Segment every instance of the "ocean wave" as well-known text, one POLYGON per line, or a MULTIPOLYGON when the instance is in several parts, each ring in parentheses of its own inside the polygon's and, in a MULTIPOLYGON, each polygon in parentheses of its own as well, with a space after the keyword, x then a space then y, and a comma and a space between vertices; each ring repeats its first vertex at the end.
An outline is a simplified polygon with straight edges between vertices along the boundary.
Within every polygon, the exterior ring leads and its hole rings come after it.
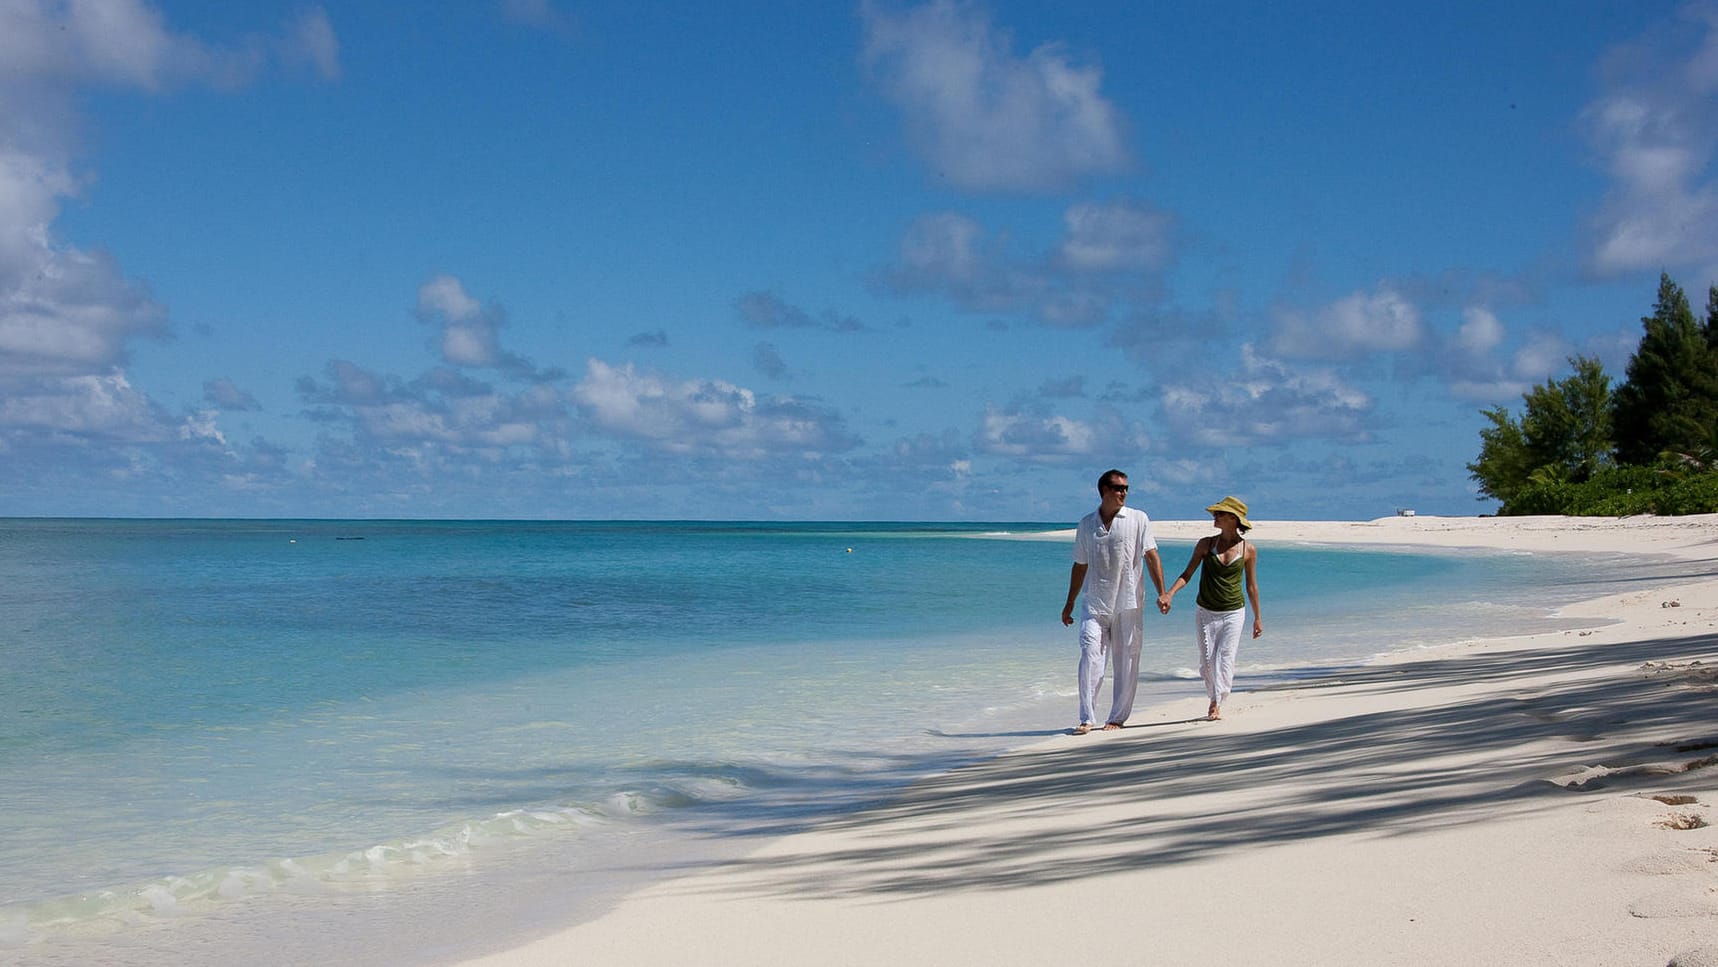
POLYGON ((354 850, 273 859, 255 864, 223 866, 42 900, 0 904, 0 949, 15 948, 49 939, 92 939, 151 922, 206 915, 232 903, 266 895, 366 893, 394 889, 411 878, 470 870, 486 852, 498 852, 545 837, 577 835, 598 828, 610 828, 656 814, 741 799, 758 786, 780 785, 781 777, 755 767, 715 764, 611 792, 596 802, 508 809, 482 819, 458 821, 420 835, 405 837, 354 850))

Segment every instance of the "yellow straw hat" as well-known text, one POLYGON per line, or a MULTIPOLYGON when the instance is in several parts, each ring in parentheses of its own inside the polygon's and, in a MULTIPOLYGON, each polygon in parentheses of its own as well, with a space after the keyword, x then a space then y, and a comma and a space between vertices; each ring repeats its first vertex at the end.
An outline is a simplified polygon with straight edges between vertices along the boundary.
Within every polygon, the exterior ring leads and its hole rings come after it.
POLYGON ((1213 513, 1224 512, 1233 514, 1239 519, 1239 525, 1242 530, 1250 530, 1252 526, 1247 517, 1248 509, 1246 503, 1231 495, 1227 496, 1217 503, 1206 507, 1207 512, 1213 513))

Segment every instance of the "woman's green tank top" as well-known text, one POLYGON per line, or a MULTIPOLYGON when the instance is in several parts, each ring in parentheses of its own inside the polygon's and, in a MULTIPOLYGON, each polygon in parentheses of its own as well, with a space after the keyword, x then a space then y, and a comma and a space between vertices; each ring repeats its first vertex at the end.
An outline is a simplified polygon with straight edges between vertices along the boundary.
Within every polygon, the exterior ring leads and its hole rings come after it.
POLYGON ((1230 564, 1223 564, 1214 551, 1215 545, 1213 541, 1213 551, 1209 552, 1201 567, 1197 600, 1198 605, 1210 611, 1233 611, 1242 609, 1245 602, 1242 585, 1245 551, 1230 564))

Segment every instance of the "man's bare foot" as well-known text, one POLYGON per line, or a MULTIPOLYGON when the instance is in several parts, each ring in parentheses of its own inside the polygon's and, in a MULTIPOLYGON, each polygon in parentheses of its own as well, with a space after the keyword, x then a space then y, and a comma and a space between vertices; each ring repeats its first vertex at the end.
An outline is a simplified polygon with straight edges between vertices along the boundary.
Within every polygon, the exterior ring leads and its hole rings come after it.
POLYGON ((1217 721, 1222 718, 1219 704, 1213 701, 1208 705, 1207 721, 1217 721))
POLYGON ((1072 730, 1072 734, 1077 735, 1083 735, 1089 733, 1093 727, 1090 723, 1081 723, 1072 730))
POLYGON ((1123 727, 1122 723, 1114 722, 1108 722, 1103 726, 1103 730, 1106 731, 1118 730, 1123 727))

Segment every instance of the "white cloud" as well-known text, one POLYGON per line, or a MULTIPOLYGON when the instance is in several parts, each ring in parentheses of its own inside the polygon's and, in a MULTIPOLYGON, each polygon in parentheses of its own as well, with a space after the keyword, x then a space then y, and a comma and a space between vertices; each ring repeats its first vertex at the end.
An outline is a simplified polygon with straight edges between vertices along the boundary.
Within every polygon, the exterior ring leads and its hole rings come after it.
POLYGON ((108 257, 71 250, 42 250, 33 264, 35 273, 0 291, 0 376, 104 374, 122 362, 128 341, 137 336, 161 334, 165 329, 166 313, 141 287, 125 280, 108 257))
POLYGON ((860 7, 865 27, 864 62, 890 99, 904 112, 912 140, 936 171, 960 187, 981 190, 1030 190, 1058 187, 1084 175, 1120 170, 1129 162, 1118 111, 1100 92, 1102 73, 1098 67, 1077 65, 1062 47, 1046 43, 1022 58, 1013 52, 1009 33, 994 28, 982 9, 952 0, 934 0, 929 4, 895 14, 870 1, 860 7))
POLYGON ((990 235, 976 220, 955 212, 930 213, 915 219, 901 239, 895 263, 879 274, 883 284, 899 293, 938 293, 971 313, 1024 314, 1045 325, 1070 328, 1096 325, 1112 318, 1121 304, 1144 304, 1156 297, 1162 274, 1172 260, 1172 217, 1140 202, 1072 205, 1063 215, 1064 235, 1051 252, 1025 257, 1012 256, 1003 237, 990 235))
POLYGON ((1094 420, 1078 420, 1063 415, 1038 413, 1014 407, 1002 408, 987 406, 974 440, 975 449, 986 454, 1037 463, 1059 463, 1106 454, 1132 454, 1148 450, 1152 441, 1142 425, 1126 419, 1116 411, 1103 407, 1094 420))
POLYGON ((510 454, 514 460, 557 455, 568 432, 566 407, 553 387, 534 385, 511 395, 447 369, 436 369, 409 383, 344 360, 333 360, 327 365, 325 382, 306 377, 298 381, 299 394, 313 407, 308 414, 326 425, 348 427, 351 447, 371 460, 384 460, 387 454, 410 454, 415 461, 432 460, 445 466, 466 460, 497 461, 510 454))
POLYGON ((1242 347, 1239 370, 1217 380, 1203 378, 1163 387, 1160 399, 1160 414, 1166 425, 1183 441, 1203 447, 1232 447, 1277 444, 1315 438, 1360 441, 1368 438, 1368 422, 1375 400, 1326 369, 1299 368, 1263 355, 1250 344, 1242 347))
POLYGON ((641 441, 671 454, 710 453, 741 459, 754 459, 773 454, 821 455, 849 450, 859 442, 848 432, 839 414, 810 401, 788 397, 763 397, 746 388, 720 380, 704 379, 681 380, 638 370, 631 364, 618 367, 593 358, 588 360, 586 375, 570 393, 583 416, 595 427, 614 437, 641 441))
POLYGON ((1504 327, 1494 312, 1487 308, 1474 306, 1463 309, 1463 322, 1458 331, 1456 345, 1463 352, 1470 355, 1487 355, 1503 341, 1504 327))
POLYGON ((1380 283, 1371 293, 1357 292, 1309 313, 1286 309, 1277 311, 1276 331, 1270 344, 1273 351, 1289 357, 1333 359, 1412 349, 1421 343, 1424 333, 1418 309, 1388 283, 1380 283))
POLYGON ((1076 271, 1147 271, 1162 269, 1172 254, 1171 234, 1175 220, 1169 215, 1141 202, 1121 201, 1107 204, 1084 203, 1072 206, 1064 214, 1065 236, 1059 253, 1062 263, 1076 271))
MULTIPOLYGON (((141 0, 8 0, 0 3, 0 401, 0 438, 15 456, 23 445, 57 446, 65 441, 95 437, 135 444, 213 441, 204 417, 193 414, 181 428, 128 380, 122 368, 133 340, 167 333, 167 312, 107 254, 65 245, 53 233, 62 202, 83 187, 73 175, 77 96, 88 87, 105 86, 156 92, 190 82, 226 87, 247 81, 266 60, 267 42, 259 37, 222 47, 170 30, 158 10, 141 0)), ((293 28, 300 39, 319 35, 324 53, 333 35, 319 11, 312 10, 293 28)), ((130 464, 147 467, 150 461, 134 455, 130 464)))
POLYGON ((325 12, 320 7, 303 11, 290 26, 281 43, 282 56, 285 61, 307 63, 325 80, 337 80, 341 73, 338 38, 325 12))
POLYGON ((417 317, 422 321, 440 327, 438 349, 444 361, 457 366, 498 369, 523 378, 550 379, 564 375, 557 371, 539 373, 529 359, 501 349, 499 331, 507 322, 505 310, 498 306, 485 306, 467 294, 459 279, 442 274, 420 285, 417 300, 417 317))
POLYGON ((1689 266, 1709 274, 1718 272, 1718 180, 1713 173, 1714 146, 1718 143, 1718 17, 1718 9, 1707 3, 1685 7, 1681 19, 1697 22, 1699 30, 1672 29, 1611 52, 1602 92, 1587 108, 1582 118, 1588 138, 1611 183, 1604 202, 1591 221, 1588 266, 1600 274, 1689 266), (1698 46, 1691 53, 1688 42, 1698 36, 1698 46))
POLYGON ((76 376, 10 382, 0 400, 0 433, 8 430, 133 443, 158 442, 172 437, 169 420, 147 396, 133 388, 122 374, 76 376))
POLYGON ((1506 403, 1521 396, 1532 384, 1543 381, 1554 371, 1564 366, 1573 349, 1561 336, 1550 332, 1532 332, 1506 357, 1502 354, 1508 338, 1505 325, 1489 307, 1470 306, 1463 310, 1463 323, 1447 341, 1442 350, 1428 355, 1452 397, 1465 401, 1491 404, 1506 403))

